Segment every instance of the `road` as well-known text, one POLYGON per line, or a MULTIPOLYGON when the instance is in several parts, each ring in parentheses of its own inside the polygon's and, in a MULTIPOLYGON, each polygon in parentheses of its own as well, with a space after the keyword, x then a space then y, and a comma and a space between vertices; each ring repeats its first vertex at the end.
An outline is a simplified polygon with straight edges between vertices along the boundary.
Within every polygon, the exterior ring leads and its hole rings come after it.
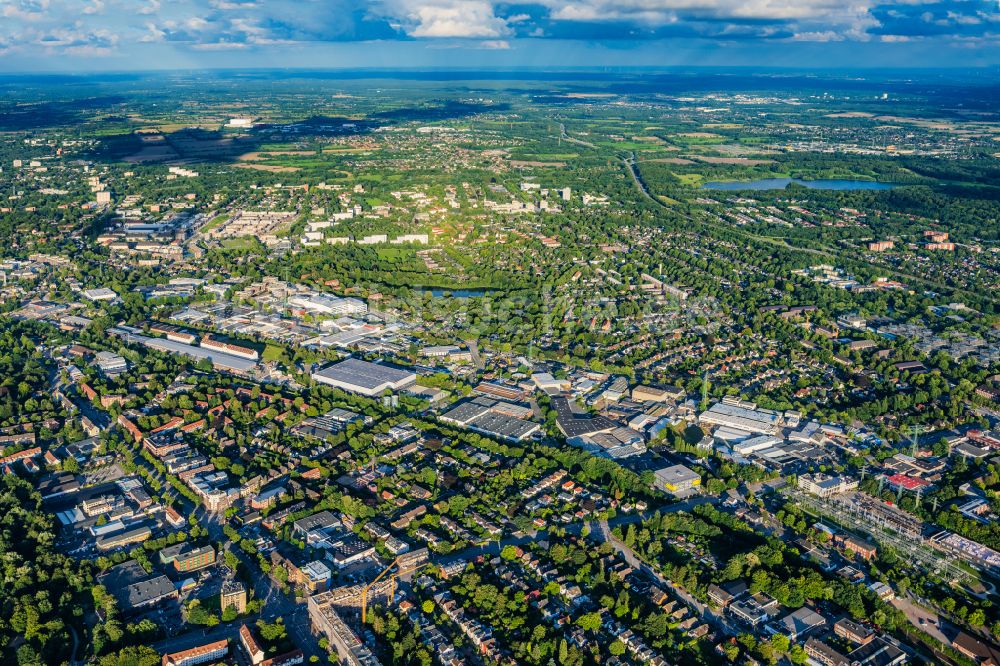
POLYGON ((470 354, 478 370, 483 371, 485 368, 485 364, 479 352, 478 343, 477 339, 473 338, 465 341, 469 348, 470 354))
MULTIPOLYGON (((305 600, 298 601, 283 592, 273 580, 259 568, 258 563, 250 558, 239 546, 231 548, 232 553, 237 556, 251 575, 255 597, 264 601, 260 617, 270 622, 282 617, 289 636, 307 657, 314 655, 321 657, 327 652, 319 646, 317 637, 311 632, 311 625, 305 600)), ((203 508, 199 506, 199 524, 205 526, 214 541, 225 543, 228 539, 223 530, 223 515, 205 513, 203 508)), ((238 623, 231 626, 238 627, 238 623)))
POLYGON ((595 144, 571 137, 565 130, 565 125, 561 123, 559 124, 560 132, 560 139, 572 143, 596 150, 599 148, 595 144))
MULTIPOLYGON (((161 653, 174 652, 224 638, 236 640, 239 626, 244 622, 252 624, 258 617, 270 622, 282 617, 290 637, 308 657, 314 655, 322 657, 325 653, 312 633, 306 603, 297 601, 283 592, 237 545, 231 549, 250 573, 256 598, 263 600, 263 609, 258 616, 246 616, 236 622, 202 630, 196 630, 155 643, 152 647, 161 653)), ((638 560, 634 553, 612 535, 610 530, 649 518, 654 512, 671 513, 691 510, 698 505, 715 502, 716 498, 700 496, 685 501, 657 507, 643 513, 622 514, 609 521, 590 523, 591 535, 600 531, 599 540, 612 542, 632 565, 658 580, 661 584, 672 589, 690 606, 694 608, 704 617, 725 627, 724 619, 716 617, 712 611, 638 560)), ((520 546, 546 539, 549 535, 545 529, 490 542, 434 559, 434 565, 443 566, 461 560, 472 560, 480 556, 497 555, 505 546, 520 546)), ((228 540, 223 531, 222 516, 209 514, 200 506, 196 513, 200 524, 206 527, 212 539, 220 543, 228 540)), ((580 535, 584 523, 566 525, 567 532, 580 535)), ((402 583, 407 585, 415 572, 410 572, 399 577, 402 583)))
POLYGON ((77 660, 77 654, 79 646, 79 638, 76 629, 70 625, 69 627, 73 641, 73 646, 70 658, 70 666, 77 666, 83 663, 83 662, 77 660))
POLYGON ((978 415, 987 418, 992 428, 1000 424, 1000 411, 989 408, 984 406, 982 407, 974 405, 968 402, 966 404, 978 415))
POLYGON ((611 530, 611 526, 605 521, 592 522, 591 537, 599 541, 608 543, 613 546, 632 567, 650 577, 665 589, 669 589, 700 617, 704 621, 730 635, 736 635, 740 633, 739 629, 733 626, 722 616, 662 575, 654 568, 641 559, 632 549, 614 535, 611 530))
POLYGON ((635 157, 633 152, 630 157, 623 159, 623 164, 629 172, 637 188, 644 197, 657 205, 663 207, 664 203, 656 199, 651 195, 639 176, 635 164, 635 157))
MULTIPOLYGON (((433 564, 437 566, 445 566, 460 560, 471 560, 484 555, 497 555, 505 546, 520 546, 548 539, 548 530, 532 530, 520 536, 512 536, 496 541, 492 541, 480 546, 472 546, 457 552, 433 559, 433 564)), ((638 522, 650 518, 655 512, 666 513, 674 513, 682 511, 689 511, 702 504, 713 503, 717 498, 703 496, 699 496, 680 502, 661 506, 642 513, 638 512, 618 515, 607 523, 610 528, 619 527, 638 522)), ((574 523, 565 526, 566 532, 579 536, 585 523, 574 523)), ((586 523, 593 533, 593 523, 586 523)), ((400 578, 405 580, 408 576, 404 576, 400 578)))

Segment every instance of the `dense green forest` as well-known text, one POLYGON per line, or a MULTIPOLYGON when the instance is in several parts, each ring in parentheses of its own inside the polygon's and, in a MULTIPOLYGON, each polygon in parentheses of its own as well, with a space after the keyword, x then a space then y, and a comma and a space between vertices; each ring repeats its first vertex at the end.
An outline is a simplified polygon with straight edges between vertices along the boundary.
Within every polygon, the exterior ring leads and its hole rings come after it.
POLYGON ((29 483, 11 475, 5 475, 0 483, 0 551, 3 555, 3 582, 0 586, 0 637, 5 661, 23 666, 38 664, 52 664, 69 661, 74 654, 81 658, 88 650, 85 617, 91 607, 92 572, 90 566, 55 550, 56 529, 53 516, 42 508, 41 499, 29 483))

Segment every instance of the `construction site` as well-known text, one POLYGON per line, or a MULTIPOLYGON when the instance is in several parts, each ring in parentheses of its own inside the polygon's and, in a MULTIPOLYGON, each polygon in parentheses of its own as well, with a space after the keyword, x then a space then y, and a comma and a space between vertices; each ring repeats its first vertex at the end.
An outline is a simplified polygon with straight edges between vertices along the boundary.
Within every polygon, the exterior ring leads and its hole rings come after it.
POLYGON ((397 587, 400 579, 411 575, 428 564, 428 552, 426 548, 398 556, 369 583, 340 587, 308 597, 308 611, 313 631, 325 637, 343 664, 351 666, 378 666, 380 662, 359 637, 366 622, 369 607, 380 606, 391 608, 395 604, 397 587))

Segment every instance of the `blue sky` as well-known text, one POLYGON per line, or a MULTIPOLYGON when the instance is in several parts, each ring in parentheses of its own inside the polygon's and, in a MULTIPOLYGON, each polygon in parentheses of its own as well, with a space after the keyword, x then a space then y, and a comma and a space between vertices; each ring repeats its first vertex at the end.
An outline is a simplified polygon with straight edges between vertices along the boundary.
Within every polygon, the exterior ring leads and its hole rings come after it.
POLYGON ((898 67, 979 66, 1000 64, 1000 0, 539 0, 531 2, 500 2, 492 0, 89 0, 0 0, 0 72, 39 70, 70 71, 228 67, 558 67, 738 65, 825 67, 898 67))

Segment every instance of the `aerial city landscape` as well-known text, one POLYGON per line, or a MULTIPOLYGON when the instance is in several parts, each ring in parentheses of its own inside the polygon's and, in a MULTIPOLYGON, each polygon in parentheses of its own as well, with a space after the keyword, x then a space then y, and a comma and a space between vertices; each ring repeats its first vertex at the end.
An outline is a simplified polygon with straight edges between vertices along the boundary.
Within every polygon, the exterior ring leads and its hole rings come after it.
MULTIPOLYGON (((994 68, 893 70, 498 68, 511 44, 435 49, 449 69, 272 69, 261 55, 244 69, 213 69, 170 60, 142 71, 31 73, 31 50, 0 35, 0 62, 13 57, 0 89, 0 664, 134 666, 345 664, 355 666, 579 666, 1000 664, 1000 73, 994 68)), ((96 57, 73 38, 38 35, 40 57, 96 57)), ((0 2, 5 17, 31 28, 50 3, 0 2)), ((496 36, 518 44, 536 14, 500 15, 496 36)), ((398 43, 440 36, 422 13, 398 43)), ((228 68, 228 49, 199 48, 190 35, 176 41, 228 68)), ((255 3, 210 3, 224 11, 257 11, 255 3)))

